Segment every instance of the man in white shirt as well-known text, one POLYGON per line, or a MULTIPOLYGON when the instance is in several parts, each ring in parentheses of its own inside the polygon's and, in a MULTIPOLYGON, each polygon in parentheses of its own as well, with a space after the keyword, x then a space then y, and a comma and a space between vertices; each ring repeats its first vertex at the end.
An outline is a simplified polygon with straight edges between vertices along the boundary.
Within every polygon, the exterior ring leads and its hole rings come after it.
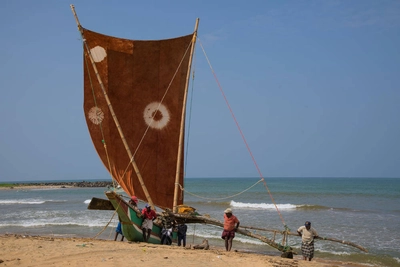
POLYGON ((311 222, 307 221, 306 221, 304 226, 299 227, 298 231, 297 229, 298 234, 302 237, 302 243, 301 247, 302 253, 304 260, 309 260, 310 262, 314 255, 314 239, 318 237, 318 233, 315 229, 311 227, 311 222))

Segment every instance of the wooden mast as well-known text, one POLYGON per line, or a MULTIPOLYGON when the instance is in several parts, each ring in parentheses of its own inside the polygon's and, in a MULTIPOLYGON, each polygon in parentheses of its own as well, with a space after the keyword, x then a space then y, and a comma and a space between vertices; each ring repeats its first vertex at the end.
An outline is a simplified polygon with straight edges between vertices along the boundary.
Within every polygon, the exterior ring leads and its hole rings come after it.
POLYGON ((193 35, 192 44, 188 66, 188 72, 187 72, 185 88, 184 95, 184 100, 182 110, 182 112, 180 130, 178 149, 177 160, 176 171, 175 184, 173 204, 173 213, 177 213, 178 209, 177 205, 178 199, 179 179, 180 175, 180 167, 182 160, 183 143, 184 131, 185 119, 186 113, 186 109, 187 95, 189 84, 190 74, 193 56, 193 54, 196 42, 198 26, 199 22, 199 18, 197 18, 196 21, 193 35))
POLYGON ((154 208, 155 208, 152 200, 144 183, 142 176, 136 163, 134 160, 133 155, 130 149, 122 130, 113 108, 109 99, 103 83, 99 74, 95 63, 89 48, 84 37, 83 29, 76 14, 74 6, 71 4, 70 6, 76 21, 78 28, 81 34, 84 45, 86 49, 95 73, 105 98, 111 114, 123 143, 126 150, 130 159, 132 165, 135 171, 142 188, 146 197, 148 203, 154 208))

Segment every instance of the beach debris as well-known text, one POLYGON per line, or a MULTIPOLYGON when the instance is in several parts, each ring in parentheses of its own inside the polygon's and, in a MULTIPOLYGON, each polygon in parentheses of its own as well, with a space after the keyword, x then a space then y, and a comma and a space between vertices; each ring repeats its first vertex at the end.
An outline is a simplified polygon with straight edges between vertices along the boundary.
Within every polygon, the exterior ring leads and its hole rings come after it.
POLYGON ((289 251, 285 252, 284 251, 281 255, 282 258, 286 258, 293 259, 293 252, 289 251))
POLYGON ((202 243, 197 245, 193 246, 193 249, 199 249, 208 250, 209 248, 209 244, 207 239, 204 239, 202 243))
POLYGON ((94 246, 94 244, 90 242, 86 242, 88 243, 84 243, 76 245, 78 247, 90 247, 94 246))

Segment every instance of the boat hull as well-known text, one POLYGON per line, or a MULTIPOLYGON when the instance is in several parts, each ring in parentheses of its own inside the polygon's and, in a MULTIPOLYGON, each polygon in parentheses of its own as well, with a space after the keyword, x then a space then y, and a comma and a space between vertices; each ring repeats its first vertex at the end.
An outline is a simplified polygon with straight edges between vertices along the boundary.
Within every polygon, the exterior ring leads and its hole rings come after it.
MULTIPOLYGON (((144 242, 142 231, 141 227, 143 220, 140 216, 139 210, 135 210, 133 207, 123 200, 121 196, 112 191, 106 191, 105 194, 115 209, 118 215, 121 222, 122 232, 124 236, 128 241, 135 242, 144 242)), ((153 224, 151 235, 147 243, 161 244, 161 226, 153 224)))

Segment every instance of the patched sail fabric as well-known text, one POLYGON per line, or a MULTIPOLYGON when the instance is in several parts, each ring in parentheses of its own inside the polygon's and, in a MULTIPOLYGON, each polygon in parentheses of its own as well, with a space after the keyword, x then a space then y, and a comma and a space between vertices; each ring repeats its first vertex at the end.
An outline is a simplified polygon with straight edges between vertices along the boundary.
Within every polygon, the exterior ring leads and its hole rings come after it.
MULTIPOLYGON (((158 206, 172 208, 173 202, 178 153, 178 145, 184 96, 193 35, 189 35, 172 39, 152 41, 141 41, 116 38, 104 35, 83 29, 85 39, 115 114, 145 185, 154 204, 158 206)), ((142 188, 115 123, 88 55, 84 53, 84 112, 90 134, 96 150, 105 166, 128 195, 135 195, 141 199, 146 200, 145 194, 142 188)), ((182 160, 178 167, 180 174, 179 183, 183 185, 183 147, 180 152, 182 160)), ((179 198, 177 204, 183 204, 183 199, 179 198)))

